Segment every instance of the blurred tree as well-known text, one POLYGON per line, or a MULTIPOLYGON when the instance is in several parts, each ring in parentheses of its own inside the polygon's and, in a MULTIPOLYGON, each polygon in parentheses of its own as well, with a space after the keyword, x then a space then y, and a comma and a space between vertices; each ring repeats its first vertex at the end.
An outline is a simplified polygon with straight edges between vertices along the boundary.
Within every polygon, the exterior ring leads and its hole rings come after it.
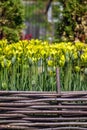
POLYGON ((1 0, 0 3, 0 39, 7 38, 10 43, 14 41, 16 42, 17 41, 20 39, 20 34, 23 27, 24 17, 24 11, 23 6, 21 2, 21 0, 1 0))
POLYGON ((56 24, 55 22, 55 39, 59 39, 63 41, 66 40, 73 41, 77 39, 83 42, 86 41, 87 31, 87 0, 56 0, 59 2, 63 9, 61 12, 61 10, 57 11, 58 9, 59 8, 54 9, 56 10, 56 14, 59 19, 57 22, 56 24), (62 14, 60 18, 59 17, 60 12, 62 14))

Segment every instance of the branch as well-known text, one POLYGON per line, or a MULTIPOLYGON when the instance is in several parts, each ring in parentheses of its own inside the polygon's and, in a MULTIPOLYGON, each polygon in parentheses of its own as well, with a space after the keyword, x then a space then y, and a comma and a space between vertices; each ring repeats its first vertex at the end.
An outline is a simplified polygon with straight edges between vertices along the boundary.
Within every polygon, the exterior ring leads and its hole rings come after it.
POLYGON ((53 0, 49 0, 46 7, 45 13, 46 15, 48 11, 50 6, 51 6, 51 4, 53 0))

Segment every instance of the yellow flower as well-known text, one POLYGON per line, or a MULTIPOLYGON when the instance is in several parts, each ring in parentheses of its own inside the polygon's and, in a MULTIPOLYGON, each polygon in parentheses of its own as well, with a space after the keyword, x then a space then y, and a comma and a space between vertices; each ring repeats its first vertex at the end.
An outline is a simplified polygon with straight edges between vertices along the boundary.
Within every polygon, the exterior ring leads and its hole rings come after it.
POLYGON ((76 72, 80 72, 80 70, 81 70, 79 66, 75 66, 75 70, 76 72))
POLYGON ((2 62, 1 60, 1 64, 3 68, 6 67, 8 67, 9 68, 11 64, 11 61, 4 58, 2 62))
MULTIPOLYGON (((80 58, 82 63, 84 66, 86 62, 87 64, 87 45, 80 42, 74 44, 70 42, 64 42, 52 44, 50 44, 46 41, 42 41, 37 39, 35 39, 30 40, 25 40, 17 42, 18 43, 7 44, 7 40, 0 40, 0 64, 4 67, 8 65, 9 67, 12 61, 12 64, 15 60, 15 63, 19 63, 23 60, 24 61, 28 61, 29 58, 33 60, 31 61, 38 62, 38 60, 43 59, 45 61, 49 60, 48 61, 48 66, 52 66, 53 67, 57 65, 62 66, 60 67, 64 66, 65 62, 69 62, 73 60, 74 61, 75 59, 75 64, 80 58), (14 57, 15 55, 16 59, 16 61, 14 57), (47 59, 51 58, 50 59, 50 60, 47 59)), ((27 62, 26 63, 27 65, 27 62)))
POLYGON ((61 67, 64 66, 65 62, 65 56, 63 55, 60 57, 59 64, 61 67))
POLYGON ((48 66, 53 66, 53 61, 52 60, 48 60, 48 66))
POLYGON ((83 63, 87 63, 87 53, 85 53, 81 55, 81 59, 83 63))
POLYGON ((73 58, 76 59, 78 58, 78 56, 77 52, 74 52, 73 54, 73 58))
POLYGON ((85 46, 85 44, 81 42, 77 42, 76 41, 75 46, 77 49, 78 50, 82 50, 85 46))

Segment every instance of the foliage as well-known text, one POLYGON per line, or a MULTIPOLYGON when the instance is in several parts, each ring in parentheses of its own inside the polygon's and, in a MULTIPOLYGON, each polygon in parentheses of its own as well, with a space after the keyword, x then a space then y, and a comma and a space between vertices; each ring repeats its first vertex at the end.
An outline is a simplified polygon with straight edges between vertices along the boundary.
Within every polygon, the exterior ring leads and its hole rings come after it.
POLYGON ((87 65, 87 45, 83 43, 79 42, 78 43, 64 42, 60 43, 50 44, 46 41, 37 40, 31 39, 33 40, 26 40, 20 41, 16 43, 11 44, 7 44, 7 40, 4 40, 0 41, 0 89, 9 90, 34 90, 46 91, 44 90, 50 91, 54 91, 56 88, 56 68, 59 67, 60 69, 60 74, 61 86, 62 90, 86 90, 87 82, 86 83, 87 77, 87 69, 86 71, 87 65))
MULTIPOLYGON (((81 41, 85 41, 86 40, 85 36, 87 32, 85 28, 86 28, 86 24, 87 10, 87 1, 85 0, 66 0, 68 1, 62 0, 58 0, 58 2, 60 2, 61 7, 62 5, 63 10, 57 11, 59 7, 57 8, 56 9, 56 14, 59 14, 61 13, 62 15, 61 20, 60 20, 54 25, 56 26, 55 29, 56 29, 55 34, 55 38, 59 39, 57 38, 60 38, 62 41, 67 40, 71 41, 75 40, 75 36, 76 37, 81 41)), ((59 15, 55 16, 59 18, 59 16, 57 16, 59 15)))
POLYGON ((20 37, 21 29, 22 29, 24 25, 23 26, 24 16, 24 9, 22 4, 20 0, 1 0, 0 3, 0 39, 6 38, 7 39, 11 42, 13 41, 17 42, 18 41, 20 37))

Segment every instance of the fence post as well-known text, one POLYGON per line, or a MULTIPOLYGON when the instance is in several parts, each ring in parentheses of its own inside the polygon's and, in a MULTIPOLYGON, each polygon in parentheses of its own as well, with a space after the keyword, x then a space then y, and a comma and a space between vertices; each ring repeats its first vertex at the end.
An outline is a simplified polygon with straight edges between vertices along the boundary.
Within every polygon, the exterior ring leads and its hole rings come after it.
MULTIPOLYGON (((56 90, 57 94, 60 94, 61 93, 60 82, 60 77, 59 68, 57 66, 56 71, 56 90)), ((57 105, 60 106, 61 106, 61 102, 58 102, 57 100, 57 105)), ((58 114, 58 117, 61 117, 61 114, 58 114)), ((58 110, 62 110, 58 108, 57 110, 60 111, 58 110)), ((59 96, 56 97, 59 98, 59 96)), ((61 95, 60 96, 61 98, 61 95)))

